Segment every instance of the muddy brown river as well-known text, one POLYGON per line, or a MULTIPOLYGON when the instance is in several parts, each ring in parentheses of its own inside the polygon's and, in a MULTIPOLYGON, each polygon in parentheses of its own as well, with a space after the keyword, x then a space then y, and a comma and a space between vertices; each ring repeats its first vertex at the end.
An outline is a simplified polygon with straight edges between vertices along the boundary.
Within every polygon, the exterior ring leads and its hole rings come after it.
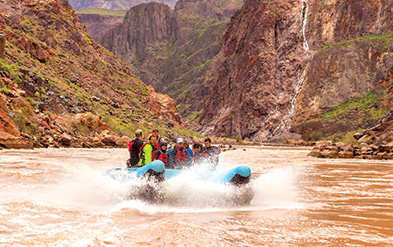
POLYGON ((256 175, 251 183, 255 196, 250 206, 238 206, 216 203, 233 192, 228 186, 218 186, 193 179, 192 172, 188 176, 166 181, 164 185, 172 195, 178 198, 177 203, 154 205, 141 201, 127 199, 130 187, 127 183, 120 183, 105 175, 105 171, 111 168, 124 166, 128 153, 127 149, 62 149, 0 150, 0 246, 216 246, 393 246, 393 161, 321 159, 307 157, 310 148, 291 148, 247 147, 245 151, 241 149, 221 153, 219 169, 248 164, 256 175))

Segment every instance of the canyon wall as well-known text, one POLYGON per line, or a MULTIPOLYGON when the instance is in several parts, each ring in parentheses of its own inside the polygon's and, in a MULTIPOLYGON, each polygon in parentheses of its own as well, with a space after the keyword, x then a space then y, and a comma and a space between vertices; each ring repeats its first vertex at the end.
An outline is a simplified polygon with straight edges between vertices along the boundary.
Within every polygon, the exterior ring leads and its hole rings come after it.
MULTIPOLYGON (((73 8, 74 9, 95 8, 99 8, 117 10, 127 10, 137 5, 150 2, 149 0, 69 0, 69 2, 73 8)), ((164 3, 173 8, 177 0, 155 0, 155 2, 164 3)))
POLYGON ((67 0, 32 0, 1 0, 0 5, 0 143, 0 148, 41 147, 55 146, 94 147, 113 146, 120 147, 128 144, 128 136, 133 137, 135 129, 141 128, 147 131, 155 127, 165 130, 165 126, 180 126, 181 118, 177 111, 176 102, 168 96, 158 94, 148 87, 128 69, 127 65, 100 45, 87 34, 83 24, 79 20, 67 0))
POLYGON ((207 98, 198 124, 202 133, 264 141, 282 141, 289 138, 310 140, 314 138, 331 137, 343 138, 347 132, 371 127, 375 124, 391 120, 391 110, 391 87, 392 3, 384 1, 278 1, 246 0, 242 8, 232 16, 224 35, 223 60, 214 76, 213 85, 207 98))
POLYGON ((141 78, 144 82, 153 86, 157 92, 164 93, 177 100, 182 117, 195 118, 199 115, 203 105, 203 100, 207 95, 211 80, 210 74, 218 62, 222 45, 222 37, 228 18, 229 13, 233 12, 233 8, 240 5, 239 0, 229 1, 206 0, 202 1, 188 0, 179 0, 176 5, 174 11, 164 4, 154 3, 144 4, 131 8, 126 15, 122 24, 106 33, 99 41, 102 45, 115 54, 128 64, 133 72, 141 78))

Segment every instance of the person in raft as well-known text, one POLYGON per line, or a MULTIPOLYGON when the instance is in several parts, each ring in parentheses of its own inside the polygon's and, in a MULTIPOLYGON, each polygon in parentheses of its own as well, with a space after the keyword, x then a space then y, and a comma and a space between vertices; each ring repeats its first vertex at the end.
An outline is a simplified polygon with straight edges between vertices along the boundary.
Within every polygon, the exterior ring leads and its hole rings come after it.
POLYGON ((203 149, 203 145, 199 143, 194 143, 193 146, 193 165, 195 165, 203 163, 209 156, 206 151, 204 154, 203 149))
POLYGON ((191 157, 184 147, 183 146, 183 140, 182 138, 178 138, 176 144, 176 145, 171 151, 169 154, 169 167, 175 169, 182 169, 182 168, 190 166, 192 162, 191 157))
POLYGON ((215 168, 217 167, 219 160, 219 154, 221 153, 221 149, 218 147, 212 146, 211 139, 209 138, 204 139, 205 147, 202 152, 203 154, 207 156, 208 154, 208 159, 207 161, 215 168))
POLYGON ((167 151, 167 143, 164 142, 160 144, 160 148, 159 150, 155 152, 155 159, 153 160, 158 160, 162 161, 165 165, 165 167, 168 167, 169 161, 169 153, 167 151))
POLYGON ((156 151, 154 151, 153 156, 154 158, 155 156, 155 152, 158 150, 160 150, 160 144, 164 143, 165 142, 164 137, 163 139, 159 133, 159 131, 156 127, 154 130, 153 128, 152 135, 153 135, 157 137, 156 146, 155 145, 156 151))
POLYGON ((130 156, 130 158, 131 159, 127 160, 127 167, 130 168, 136 166, 139 162, 140 158, 139 157, 139 151, 143 144, 143 131, 139 129, 135 131, 135 139, 133 139, 129 144, 128 149, 130 156))
POLYGON ((191 157, 193 157, 193 152, 189 145, 189 141, 185 140, 184 141, 183 145, 184 147, 191 157))
POLYGON ((157 137, 153 135, 151 135, 148 140, 149 140, 149 142, 142 145, 140 149, 140 159, 138 165, 140 167, 141 167, 152 162, 154 159, 153 154, 156 150, 155 146, 156 146, 157 137))

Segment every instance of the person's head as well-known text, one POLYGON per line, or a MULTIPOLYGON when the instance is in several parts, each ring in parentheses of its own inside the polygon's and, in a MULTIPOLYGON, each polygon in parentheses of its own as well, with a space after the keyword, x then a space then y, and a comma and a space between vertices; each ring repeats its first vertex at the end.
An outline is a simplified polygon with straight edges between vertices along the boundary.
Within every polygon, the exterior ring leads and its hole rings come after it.
POLYGON ((141 139, 143 138, 143 131, 141 129, 137 129, 139 130, 136 130, 135 135, 136 138, 141 139))
POLYGON ((158 129, 153 129, 152 134, 153 135, 157 136, 158 138, 159 133, 158 129))
POLYGON ((211 147, 211 139, 210 138, 206 138, 204 141, 205 145, 205 147, 211 147))
POLYGON ((183 147, 183 139, 182 138, 178 138, 176 142, 176 147, 179 149, 183 147))
POLYGON ((160 149, 164 151, 167 150, 167 144, 168 143, 164 142, 160 144, 160 149))
POLYGON ((186 149, 189 145, 188 141, 186 140, 184 140, 183 145, 186 149))
POLYGON ((198 143, 194 143, 193 146, 193 151, 198 152, 202 150, 202 144, 198 143))
POLYGON ((157 138, 156 136, 152 135, 149 137, 149 143, 153 145, 154 146, 156 144, 157 138))

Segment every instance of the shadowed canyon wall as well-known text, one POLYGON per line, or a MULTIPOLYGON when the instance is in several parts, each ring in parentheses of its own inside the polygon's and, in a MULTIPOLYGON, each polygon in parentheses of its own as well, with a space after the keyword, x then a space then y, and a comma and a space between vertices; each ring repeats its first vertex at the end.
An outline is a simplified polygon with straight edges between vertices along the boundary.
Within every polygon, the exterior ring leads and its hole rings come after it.
POLYGON ((205 102, 204 107, 199 123, 199 130, 206 134, 253 139, 263 141, 282 141, 287 138, 301 138, 308 140, 317 135, 328 137, 336 136, 342 138, 348 131, 369 127, 391 119, 391 95, 392 3, 385 1, 278 1, 246 0, 242 8, 234 14, 224 34, 223 61, 218 67, 210 93, 205 102))

